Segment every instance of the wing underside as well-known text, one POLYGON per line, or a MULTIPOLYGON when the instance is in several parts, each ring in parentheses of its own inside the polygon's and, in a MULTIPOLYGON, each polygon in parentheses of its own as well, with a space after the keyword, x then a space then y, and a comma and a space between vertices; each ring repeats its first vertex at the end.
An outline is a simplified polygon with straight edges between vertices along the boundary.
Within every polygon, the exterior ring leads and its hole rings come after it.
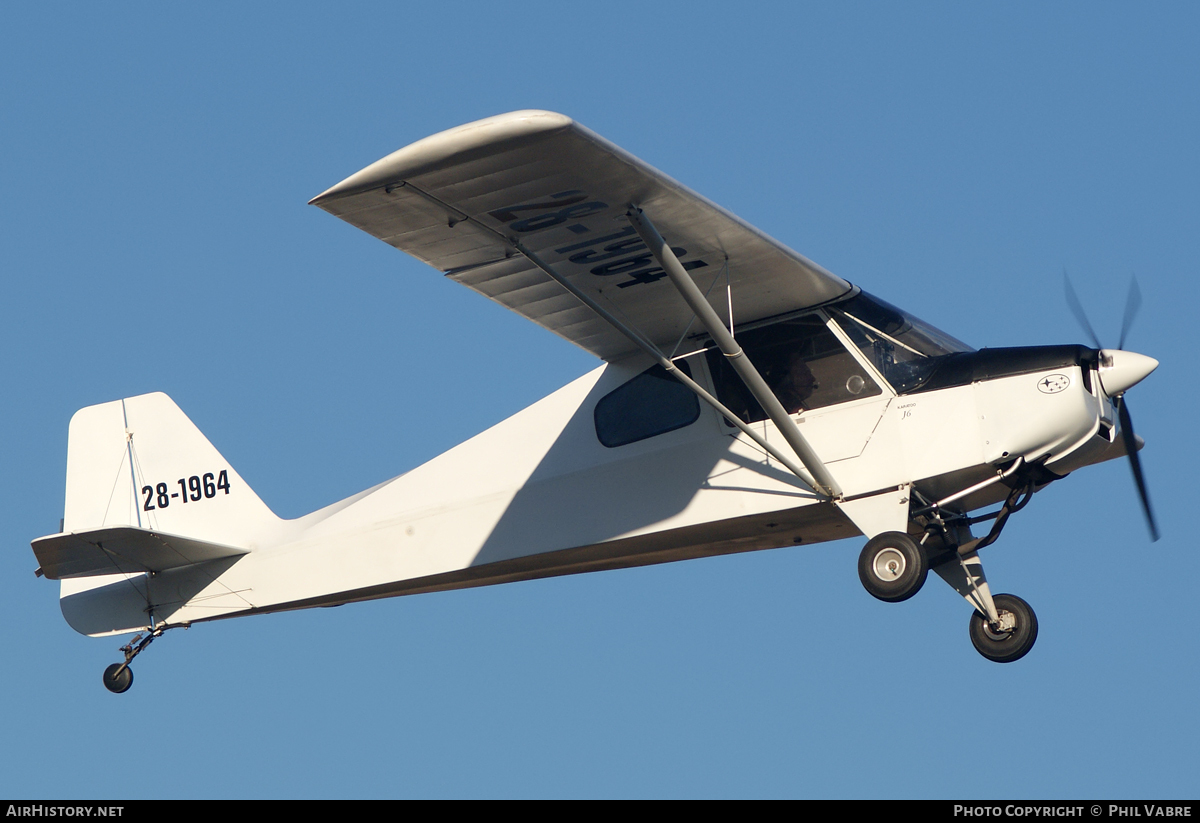
POLYGON ((429 137, 387 156, 318 196, 311 202, 604 359, 617 360, 637 350, 631 342, 515 250, 517 242, 537 255, 557 272, 668 352, 686 331, 693 317, 625 216, 632 205, 646 211, 702 290, 720 283, 712 302, 726 314, 725 284, 730 286, 736 323, 745 323, 825 303, 848 292, 850 285, 563 115, 525 110, 490 118, 429 137))

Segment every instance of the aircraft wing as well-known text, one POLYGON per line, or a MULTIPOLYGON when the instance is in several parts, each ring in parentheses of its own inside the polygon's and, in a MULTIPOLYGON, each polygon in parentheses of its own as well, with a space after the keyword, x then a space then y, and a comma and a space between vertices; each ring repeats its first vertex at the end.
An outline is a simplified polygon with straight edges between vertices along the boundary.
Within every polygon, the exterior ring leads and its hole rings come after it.
POLYGON ((312 203, 444 272, 450 277, 608 361, 636 352, 636 346, 518 252, 510 240, 521 243, 571 283, 670 353, 694 317, 624 216, 632 204, 644 210, 702 289, 713 287, 709 299, 724 318, 728 313, 725 280, 731 284, 734 321, 738 325, 827 302, 849 292, 851 285, 563 115, 541 111, 519 111, 478 121, 425 138, 376 162, 313 199, 312 203))

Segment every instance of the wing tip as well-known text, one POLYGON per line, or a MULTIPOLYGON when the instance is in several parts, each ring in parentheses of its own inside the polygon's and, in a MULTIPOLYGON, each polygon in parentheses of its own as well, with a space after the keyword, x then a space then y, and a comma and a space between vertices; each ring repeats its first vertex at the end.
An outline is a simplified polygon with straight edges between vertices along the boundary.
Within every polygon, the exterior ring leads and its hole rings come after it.
POLYGON ((574 126, 576 121, 565 115, 545 110, 527 109, 502 114, 461 125, 426 137, 396 151, 347 178, 308 201, 309 205, 321 205, 330 200, 375 188, 432 170, 472 152, 530 140, 574 126))

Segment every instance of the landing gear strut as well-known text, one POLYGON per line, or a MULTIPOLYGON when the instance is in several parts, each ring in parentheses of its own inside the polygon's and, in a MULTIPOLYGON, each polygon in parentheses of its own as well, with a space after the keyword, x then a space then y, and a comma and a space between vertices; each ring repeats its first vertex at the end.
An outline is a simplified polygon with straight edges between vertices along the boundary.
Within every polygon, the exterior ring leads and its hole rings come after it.
POLYGON ((931 567, 974 608, 970 621, 970 638, 977 651, 988 660, 1004 663, 1019 660, 1031 650, 1038 636, 1038 621, 1032 608, 1020 598, 1009 594, 992 595, 977 551, 995 542, 1009 517, 1028 503, 1037 487, 1057 478, 1037 464, 1027 464, 1019 457, 1012 466, 987 480, 935 502, 924 499, 914 487, 913 496, 925 504, 909 514, 909 522, 919 524, 927 532, 919 543, 901 531, 887 531, 870 538, 859 557, 858 570, 863 587, 873 596, 886 602, 899 602, 912 597, 921 589, 931 567), (996 482, 1004 482, 1011 488, 1001 510, 974 518, 942 507, 996 482), (988 520, 994 521, 986 537, 974 539, 969 526, 988 520))
POLYGON ((120 648, 125 657, 124 663, 114 663, 106 668, 102 677, 105 688, 116 694, 121 694, 129 690, 133 682, 133 673, 129 663, 139 654, 156 638, 160 636, 169 628, 175 628, 165 623, 160 623, 144 636, 140 634, 136 635, 130 643, 120 648))
POLYGON ((1039 630, 1036 615, 1030 606, 1021 598, 1008 594, 991 595, 977 551, 995 542, 1011 514, 1023 508, 1032 497, 1036 484, 1032 479, 1020 484, 1014 484, 1001 510, 994 515, 995 520, 988 534, 981 539, 970 539, 970 523, 988 519, 987 515, 953 525, 942 519, 936 505, 929 509, 931 533, 940 535, 954 550, 935 567, 935 571, 974 607, 970 620, 970 638, 977 651, 986 658, 995 662, 1013 662, 1025 656, 1034 645, 1039 630))

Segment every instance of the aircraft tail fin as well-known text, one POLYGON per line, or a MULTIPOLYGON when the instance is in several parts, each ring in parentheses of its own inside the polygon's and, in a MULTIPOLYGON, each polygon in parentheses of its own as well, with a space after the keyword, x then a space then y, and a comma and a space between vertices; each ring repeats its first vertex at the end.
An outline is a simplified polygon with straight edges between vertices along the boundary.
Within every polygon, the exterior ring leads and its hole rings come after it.
POLYGON ((153 393, 83 408, 70 420, 65 511, 62 531, 69 534, 123 527, 159 532, 214 544, 252 550, 258 537, 280 522, 175 403, 164 393, 153 393))

